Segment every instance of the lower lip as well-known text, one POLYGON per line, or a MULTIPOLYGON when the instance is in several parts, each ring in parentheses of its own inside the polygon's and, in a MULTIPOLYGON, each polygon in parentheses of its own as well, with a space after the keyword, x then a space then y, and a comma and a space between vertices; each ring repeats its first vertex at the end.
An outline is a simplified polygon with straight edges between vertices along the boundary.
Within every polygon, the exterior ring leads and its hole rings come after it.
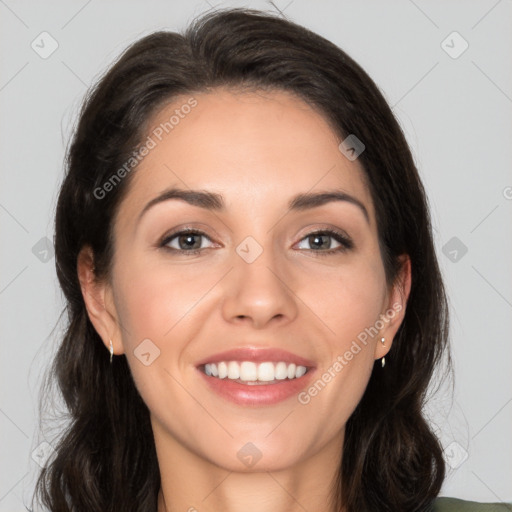
POLYGON ((308 372, 301 377, 289 380, 288 379, 280 380, 272 384, 260 384, 254 385, 242 384, 227 378, 221 379, 207 375, 202 371, 197 369, 211 389, 224 398, 238 405, 262 406, 275 404, 285 400, 297 394, 306 387, 315 369, 311 368, 308 372))

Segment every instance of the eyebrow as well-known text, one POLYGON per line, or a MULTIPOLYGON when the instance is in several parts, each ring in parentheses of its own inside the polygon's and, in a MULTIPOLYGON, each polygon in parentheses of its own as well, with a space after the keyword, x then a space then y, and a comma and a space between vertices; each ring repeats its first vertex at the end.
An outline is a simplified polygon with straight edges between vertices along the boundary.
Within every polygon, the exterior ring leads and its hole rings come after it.
MULTIPOLYGON (((225 211, 225 204, 223 196, 220 194, 203 190, 186 190, 175 188, 169 188, 147 203, 139 215, 138 220, 139 222, 143 215, 150 209, 156 205, 169 200, 175 199, 184 201, 188 204, 209 210, 221 212, 225 211)), ((358 199, 342 191, 336 190, 311 193, 302 193, 295 196, 288 202, 288 209, 292 211, 302 211, 313 208, 322 206, 331 202, 347 202, 358 207, 364 215, 368 223, 370 222, 368 211, 363 203, 358 199)))

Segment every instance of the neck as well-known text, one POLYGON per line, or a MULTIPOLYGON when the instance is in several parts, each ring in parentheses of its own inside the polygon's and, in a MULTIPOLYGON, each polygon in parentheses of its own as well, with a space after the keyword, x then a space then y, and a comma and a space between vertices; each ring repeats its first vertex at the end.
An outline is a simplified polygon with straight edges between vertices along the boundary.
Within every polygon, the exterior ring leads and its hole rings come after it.
POLYGON ((335 445, 324 446, 320 451, 303 460, 299 461, 291 468, 276 470, 270 468, 257 471, 253 470, 244 472, 231 471, 218 466, 190 451, 180 443, 154 428, 156 445, 161 477, 161 487, 158 499, 158 512, 238 512, 242 509, 246 512, 259 512, 263 510, 270 512, 335 512, 330 500, 333 484, 333 479, 337 472, 339 464, 339 455, 332 455, 341 453, 342 439, 335 445))

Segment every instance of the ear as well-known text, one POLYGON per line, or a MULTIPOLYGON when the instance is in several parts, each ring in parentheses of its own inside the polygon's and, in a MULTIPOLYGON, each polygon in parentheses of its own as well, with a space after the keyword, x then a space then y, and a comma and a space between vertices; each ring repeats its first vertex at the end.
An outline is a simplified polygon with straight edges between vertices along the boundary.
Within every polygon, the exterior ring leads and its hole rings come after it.
POLYGON ((116 312, 111 285, 105 280, 98 280, 94 271, 94 255, 92 249, 88 246, 84 246, 79 253, 77 260, 77 269, 78 277, 88 316, 95 329, 108 350, 110 351, 110 340, 112 340, 114 354, 123 354, 124 350, 121 337, 121 331, 116 312))
POLYGON ((411 264, 409 256, 406 253, 400 256, 401 267, 396 278, 387 295, 386 308, 381 314, 380 319, 384 325, 378 335, 378 340, 375 347, 375 359, 379 359, 385 356, 390 349, 394 338, 405 316, 406 309, 411 287, 411 264), (381 343, 381 338, 385 339, 384 343, 381 343))

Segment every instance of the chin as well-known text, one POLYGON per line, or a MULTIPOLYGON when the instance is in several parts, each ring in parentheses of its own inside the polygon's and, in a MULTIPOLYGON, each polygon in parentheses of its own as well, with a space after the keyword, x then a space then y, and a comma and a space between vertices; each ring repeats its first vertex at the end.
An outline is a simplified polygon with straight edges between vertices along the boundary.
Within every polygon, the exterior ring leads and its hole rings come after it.
POLYGON ((209 453, 209 460, 216 465, 229 471, 245 473, 272 472, 286 470, 299 464, 309 456, 308 450, 305 446, 303 437, 296 430, 293 436, 285 432, 271 439, 267 431, 248 436, 238 436, 227 443, 218 443, 214 453, 209 453))

